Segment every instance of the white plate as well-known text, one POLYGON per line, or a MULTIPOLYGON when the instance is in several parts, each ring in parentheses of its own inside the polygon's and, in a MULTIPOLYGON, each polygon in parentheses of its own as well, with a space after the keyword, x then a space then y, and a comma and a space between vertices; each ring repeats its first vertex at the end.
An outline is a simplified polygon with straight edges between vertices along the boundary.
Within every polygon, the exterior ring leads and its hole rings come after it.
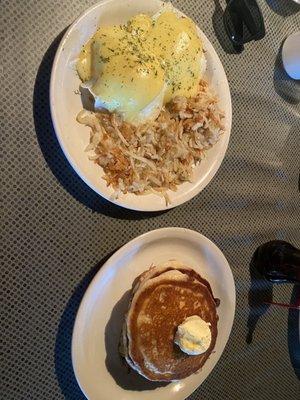
POLYGON ((93 34, 100 25, 107 25, 124 23, 137 13, 144 13, 152 15, 159 10, 162 4, 160 0, 106 0, 90 8, 73 23, 67 31, 57 51, 52 70, 50 88, 50 106, 54 127, 60 144, 69 162, 80 177, 96 192, 105 198, 121 206, 131 209, 143 211, 156 211, 174 207, 189 200, 200 192, 211 180, 220 166, 225 154, 228 145, 231 127, 231 99, 227 79, 222 65, 213 47, 203 32, 199 28, 199 34, 203 41, 207 59, 207 70, 206 77, 214 88, 220 99, 220 107, 225 113, 225 133, 216 145, 208 151, 207 156, 195 170, 194 183, 185 183, 181 185, 176 193, 170 192, 171 205, 166 206, 164 199, 156 195, 138 196, 132 194, 122 195, 118 200, 112 200, 113 189, 107 187, 105 182, 102 178, 103 172, 101 168, 89 160, 87 154, 84 150, 89 142, 89 133, 90 129, 76 122, 76 116, 82 108, 81 96, 77 94, 80 84, 80 80, 75 70, 75 63, 82 46, 93 34))
POLYGON ((146 400, 150 399, 165 400, 182 400, 192 393, 204 380, 215 366, 223 351, 231 331, 235 310, 235 287, 231 270, 226 259, 218 247, 205 237, 197 232, 181 228, 165 228, 146 233, 128 243, 116 252, 105 264, 96 275, 84 296, 77 315, 74 327, 72 342, 72 361, 77 380, 83 392, 89 400, 146 400), (118 344, 124 315, 128 305, 128 296, 133 280, 151 265, 167 261, 170 259, 177 259, 192 267, 210 282, 214 295, 220 299, 218 330, 218 334, 215 350, 200 372, 180 381, 158 387, 155 383, 147 381, 133 372, 129 374, 126 368, 120 361, 118 353, 118 344))

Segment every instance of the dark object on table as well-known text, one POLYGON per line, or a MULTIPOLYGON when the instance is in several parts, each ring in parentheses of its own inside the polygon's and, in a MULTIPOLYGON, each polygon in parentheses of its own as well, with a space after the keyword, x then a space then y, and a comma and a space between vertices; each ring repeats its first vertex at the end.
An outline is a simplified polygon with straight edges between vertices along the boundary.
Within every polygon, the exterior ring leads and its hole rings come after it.
POLYGON ((275 240, 262 245, 256 250, 253 261, 258 272, 266 279, 273 283, 282 283, 286 282, 295 283, 300 283, 300 250, 287 242, 278 240, 275 240))
POLYGON ((247 323, 248 331, 246 341, 248 344, 252 343, 254 333, 259 319, 266 313, 270 306, 278 306, 288 308, 292 316, 299 312, 299 299, 294 298, 290 304, 273 302, 273 283, 283 283, 287 282, 296 283, 300 283, 300 250, 285 241, 274 240, 266 243, 258 247, 251 260, 249 268, 251 283, 248 296, 249 314, 247 323))
MULTIPOLYGON (((290 360, 295 373, 300 381, 300 330, 299 317, 300 315, 299 310, 289 309, 288 320, 288 345, 290 360)), ((294 286, 290 302, 295 303, 300 300, 300 285, 294 285, 294 286)))
POLYGON ((263 16, 257 3, 256 0, 227 0, 227 6, 224 12, 223 19, 226 32, 236 51, 242 52, 244 48, 244 44, 253 40, 261 40, 265 35, 265 29, 263 16))
POLYGON ((272 283, 262 278, 256 267, 255 262, 255 252, 252 258, 249 266, 250 278, 250 286, 248 296, 249 312, 248 319, 247 323, 248 331, 246 338, 246 343, 251 344, 253 340, 253 336, 257 325, 260 319, 268 310, 273 299, 273 287, 272 283))

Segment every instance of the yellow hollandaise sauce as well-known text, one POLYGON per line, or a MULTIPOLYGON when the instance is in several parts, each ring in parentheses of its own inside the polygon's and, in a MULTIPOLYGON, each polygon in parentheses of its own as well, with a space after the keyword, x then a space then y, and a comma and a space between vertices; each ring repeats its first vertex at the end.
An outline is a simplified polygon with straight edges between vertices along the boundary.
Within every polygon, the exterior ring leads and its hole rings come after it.
POLYGON ((195 24, 189 18, 181 17, 170 11, 164 11, 154 19, 144 14, 133 17, 126 25, 100 27, 94 35, 83 47, 77 63, 77 70, 81 79, 95 97, 95 105, 111 111, 121 112, 128 122, 136 121, 143 110, 147 109, 146 117, 155 116, 155 111, 174 97, 178 95, 190 97, 196 94, 199 81, 201 77, 201 62, 203 55, 202 43, 197 33, 195 24))

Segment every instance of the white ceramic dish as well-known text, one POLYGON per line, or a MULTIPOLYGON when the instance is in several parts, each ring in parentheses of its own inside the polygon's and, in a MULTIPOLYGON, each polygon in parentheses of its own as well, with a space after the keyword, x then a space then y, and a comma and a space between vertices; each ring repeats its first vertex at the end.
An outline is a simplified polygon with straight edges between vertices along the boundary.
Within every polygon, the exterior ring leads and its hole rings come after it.
POLYGON ((165 228, 146 233, 128 243, 116 252, 105 264, 96 275, 89 287, 81 303, 75 322, 72 341, 72 357, 75 374, 79 384, 86 397, 90 400, 148 400, 152 399, 167 400, 182 400, 192 393, 205 379, 215 366, 223 351, 231 331, 235 310, 235 287, 231 270, 226 259, 218 247, 200 233, 182 228, 165 228), (177 259, 192 267, 210 282, 214 295, 220 299, 218 330, 218 335, 215 350, 200 372, 180 381, 159 387, 132 372, 128 375, 128 370, 120 361, 118 353, 118 345, 124 314, 128 307, 129 293, 133 280, 153 263, 158 264, 170 259, 177 259))
POLYGON ((300 80, 300 31, 289 35, 283 44, 282 51, 282 57, 283 65, 287 73, 291 78, 296 80, 300 80))
POLYGON ((214 88, 220 99, 220 107, 225 113, 225 123, 226 131, 218 143, 208 152, 207 156, 195 170, 194 183, 185 183, 180 185, 176 193, 170 192, 171 205, 166 206, 164 199, 156 195, 138 196, 132 194, 122 195, 118 200, 112 200, 113 189, 107 187, 105 182, 102 178, 103 172, 101 168, 89 160, 87 154, 84 150, 89 142, 89 128, 83 126, 76 122, 76 116, 82 108, 81 98, 78 92, 80 81, 75 69, 75 63, 82 46, 93 34, 101 24, 106 25, 124 23, 134 15, 141 13, 153 15, 161 8, 162 2, 158 0, 105 0, 84 12, 69 28, 63 38, 57 51, 52 70, 50 88, 50 104, 53 123, 60 144, 69 162, 77 173, 92 189, 103 197, 121 206, 131 209, 143 211, 156 211, 174 207, 189 200, 200 192, 211 180, 220 166, 225 154, 228 145, 231 127, 231 99, 227 79, 222 65, 213 47, 203 32, 199 28, 199 34, 203 41, 207 59, 207 68, 206 77, 214 88))

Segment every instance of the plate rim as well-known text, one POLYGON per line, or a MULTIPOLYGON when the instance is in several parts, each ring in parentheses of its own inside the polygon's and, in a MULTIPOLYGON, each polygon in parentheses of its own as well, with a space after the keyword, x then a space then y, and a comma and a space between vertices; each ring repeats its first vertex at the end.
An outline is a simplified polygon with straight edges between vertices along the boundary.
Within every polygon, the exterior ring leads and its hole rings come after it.
MULTIPOLYGON (((221 249, 211 240, 201 233, 194 230, 182 227, 165 227, 163 228, 155 229, 144 233, 132 239, 123 245, 113 253, 105 263, 101 266, 99 270, 93 278, 86 289, 78 307, 73 327, 71 342, 71 356, 73 371, 77 382, 82 392, 86 398, 90 400, 83 388, 80 381, 76 367, 75 359, 76 345, 76 337, 85 307, 88 303, 88 300, 96 285, 103 277, 109 269, 111 264, 113 264, 115 259, 118 259, 125 249, 132 246, 138 242, 142 241, 145 245, 145 239, 149 241, 153 240, 156 236, 165 234, 167 238, 168 233, 187 234, 191 235, 208 243, 220 254, 221 254, 225 262, 224 264, 228 272, 233 288, 232 297, 233 301, 232 314, 232 318, 230 322, 230 328, 228 336, 225 340, 224 346, 220 356, 206 378, 204 380, 209 376, 217 364, 223 353, 226 347, 231 334, 236 312, 236 288, 233 273, 229 263, 221 249)), ((203 380, 198 387, 204 382, 203 380)), ((193 393, 195 389, 188 395, 193 393)))
MULTIPOLYGON (((58 62, 65 44, 71 31, 78 22, 95 9, 109 3, 112 3, 117 0, 102 0, 83 11, 70 25, 64 35, 57 49, 51 71, 49 96, 50 98, 50 112, 55 134, 61 148, 64 154, 71 166, 80 178, 84 181, 87 186, 104 199, 114 204, 123 208, 141 212, 156 212, 171 209, 185 203, 193 198, 206 188, 213 179, 218 171, 225 157, 228 148, 232 126, 232 102, 230 89, 226 73, 223 65, 214 47, 211 42, 195 21, 196 27, 210 44, 215 57, 219 60, 220 65, 225 78, 224 82, 228 96, 228 112, 227 119, 228 131, 226 131, 226 138, 224 142, 220 157, 216 160, 209 173, 203 187, 199 184, 185 194, 182 199, 173 201, 172 204, 166 205, 163 200, 161 203, 152 203, 145 205, 143 201, 140 202, 141 206, 137 205, 131 205, 126 202, 114 198, 100 190, 91 182, 85 176, 77 166, 71 155, 64 144, 62 135, 58 125, 58 118, 56 118, 57 112, 54 99, 55 95, 55 84, 57 73, 58 62)), ((185 15, 183 12, 175 7, 181 14, 185 15)), ((162 3, 166 3, 160 0, 156 0, 162 3)))

